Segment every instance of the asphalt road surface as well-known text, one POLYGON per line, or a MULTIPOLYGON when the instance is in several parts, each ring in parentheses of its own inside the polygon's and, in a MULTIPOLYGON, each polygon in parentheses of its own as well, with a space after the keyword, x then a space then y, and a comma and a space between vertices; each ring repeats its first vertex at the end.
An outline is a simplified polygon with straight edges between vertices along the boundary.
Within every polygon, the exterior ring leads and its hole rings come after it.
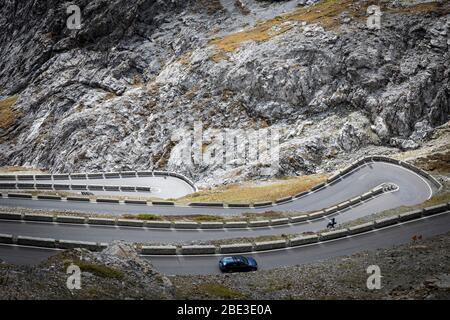
MULTIPOLYGON (((316 231, 325 229, 328 222, 328 218, 321 218, 311 221, 303 222, 291 225, 285 225, 247 229, 248 228, 236 229, 214 229, 210 230, 206 229, 202 230, 198 229, 191 230, 175 229, 156 229, 138 227, 100 226, 99 225, 54 223, 19 221, 8 221, 0 220, 0 233, 37 237, 47 237, 55 239, 101 242, 111 242, 114 240, 123 240, 129 242, 158 244, 159 243, 184 243, 199 240, 230 239, 244 237, 253 237, 265 235, 270 235, 293 234, 309 231, 316 231)), ((333 215, 336 219, 338 223, 344 223, 366 215, 370 212, 377 211, 378 200, 375 199, 358 206, 348 209, 338 214, 333 215)), ((387 196, 380 196, 380 198, 388 199, 396 193, 392 193, 387 196)))
MULTIPOLYGON (((397 165, 381 162, 366 163, 338 181, 318 191, 290 202, 278 205, 271 208, 223 208, 201 207, 175 206, 171 207, 165 206, 100 203, 67 201, 39 200, 8 198, 0 198, 0 206, 7 207, 19 207, 49 210, 67 210, 88 213, 119 214, 138 214, 147 213, 169 215, 178 215, 207 214, 226 215, 247 212, 263 212, 268 210, 285 211, 313 211, 326 208, 360 195, 384 183, 393 183, 400 187, 397 192, 386 194, 371 201, 374 205, 376 212, 401 206, 419 204, 431 197, 434 189, 433 185, 424 178, 409 170, 397 165)), ((374 212, 366 212, 369 214, 374 212)))
MULTIPOLYGON (((71 210, 75 211, 116 214, 151 213, 168 215, 173 214, 211 214, 224 215, 245 212, 263 212, 268 210, 306 212, 326 208, 360 195, 384 183, 392 183, 398 186, 398 190, 382 194, 361 204, 334 215, 339 223, 350 221, 374 213, 404 205, 412 205, 421 203, 430 198, 435 190, 432 183, 415 173, 398 165, 381 162, 371 162, 363 165, 337 181, 317 191, 290 202, 267 208, 197 208, 185 206, 164 206, 92 203, 69 201, 36 200, 9 198, 0 198, 0 206, 9 207, 22 207, 52 210, 71 210)), ((117 240, 141 243, 181 243, 186 244, 192 241, 236 238, 269 235, 291 234, 326 229, 327 217, 291 225, 246 229, 192 230, 160 229, 68 224, 46 223, 19 221, 0 221, 0 233, 67 240, 106 242, 117 240)), ((261 269, 312 262, 331 257, 350 254, 359 251, 385 247, 408 242, 414 233, 429 236, 450 231, 450 215, 444 214, 363 234, 329 242, 299 247, 252 254, 258 261, 261 269)), ((217 262, 220 256, 152 256, 147 258, 161 271, 168 274, 193 274, 218 273, 217 262)), ((0 246, 0 258, 8 262, 20 264, 36 263, 55 253, 54 250, 30 248, 14 246, 0 246)), ((112 183, 118 184, 119 180, 112 183)))
MULTIPOLYGON (((101 191, 89 190, 89 192, 99 196, 105 195, 114 196, 152 197, 165 198, 178 198, 190 194, 195 191, 187 182, 179 178, 170 176, 156 176, 152 177, 133 177, 111 178, 100 178, 61 180, 36 180, 24 181, 6 180, 2 179, 2 183, 30 183, 43 184, 66 185, 111 186, 151 187, 151 192, 132 192, 110 191, 101 191)), ((77 193, 76 191, 62 190, 63 192, 77 193)))
MULTIPOLYGON (((411 241, 411 236, 420 234, 424 237, 429 237, 445 233, 450 231, 450 216, 448 213, 441 215, 427 218, 373 231, 366 233, 332 241, 293 248, 251 254, 246 256, 252 256, 257 260, 260 270, 265 270, 279 267, 297 265, 316 262, 330 258, 348 255, 366 250, 373 250, 407 243, 411 241)), ((219 255, 215 256, 154 256, 146 257, 154 266, 158 270, 167 274, 213 274, 220 273, 218 267, 219 255)))
MULTIPOLYGON (((429 237, 450 231, 450 214, 446 213, 376 230, 362 234, 327 242, 298 247, 255 253, 245 255, 254 257, 258 262, 260 270, 265 270, 279 267, 297 265, 322 261, 330 258, 348 255, 361 251, 379 249, 407 243, 411 241, 412 236, 420 234, 424 237, 429 237)), ((210 256, 145 256, 144 258, 149 260, 157 270, 169 275, 178 274, 215 274, 220 273, 218 266, 220 255, 210 256)), ((59 251, 48 249, 43 249, 13 246, 0 246, 0 258, 8 263, 29 265, 36 264, 59 251)))

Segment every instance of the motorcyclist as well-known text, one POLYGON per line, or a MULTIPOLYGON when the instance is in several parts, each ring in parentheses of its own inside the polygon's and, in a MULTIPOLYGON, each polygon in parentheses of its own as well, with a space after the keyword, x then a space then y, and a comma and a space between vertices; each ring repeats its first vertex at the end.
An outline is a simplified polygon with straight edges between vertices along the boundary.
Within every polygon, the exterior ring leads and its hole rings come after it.
POLYGON ((333 228, 335 227, 337 223, 335 218, 334 217, 328 222, 327 227, 328 228, 333 228))

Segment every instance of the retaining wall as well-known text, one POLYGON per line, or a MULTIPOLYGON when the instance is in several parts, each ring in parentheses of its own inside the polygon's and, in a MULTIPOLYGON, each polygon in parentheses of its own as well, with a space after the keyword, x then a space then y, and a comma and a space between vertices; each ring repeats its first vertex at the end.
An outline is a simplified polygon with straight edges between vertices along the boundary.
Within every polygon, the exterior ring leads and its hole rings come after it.
POLYGON ((211 254, 215 254, 216 250, 216 247, 212 245, 207 245, 203 246, 199 245, 196 245, 192 246, 182 246, 181 249, 181 254, 186 255, 192 255, 211 254))
MULTIPOLYGON (((369 231, 375 228, 380 228, 396 224, 400 221, 407 221, 420 218, 428 209, 429 215, 447 212, 449 214, 450 203, 446 203, 424 209, 411 211, 400 215, 377 220, 345 229, 335 230, 318 234, 307 235, 294 238, 287 241, 283 240, 262 242, 258 242, 254 244, 249 243, 224 245, 217 247, 209 245, 205 246, 184 246, 179 250, 180 254, 192 255, 195 254, 214 254, 217 252, 224 254, 278 249, 298 246, 310 244, 320 241, 328 241, 360 233, 369 231)), ((90 250, 99 250, 107 246, 103 244, 90 242, 61 240, 57 240, 49 238, 42 238, 22 236, 15 238, 11 235, 0 234, 0 243, 13 244, 51 248, 64 248, 84 247, 90 250)), ((33 221, 53 221, 53 216, 26 215, 5 213, 0 213, 0 219, 15 220, 23 219, 33 221)), ((144 246, 141 251, 142 254, 167 254, 174 255, 178 253, 177 247, 171 246, 144 246)), ((58 216, 55 221, 65 223, 85 223, 85 218, 81 217, 58 216)), ((124 220, 118 220, 118 225, 130 225, 142 227, 143 221, 124 220)), ((96 224, 109 224, 116 220, 109 219, 91 218, 89 223, 96 224)), ((170 227, 170 222, 146 222, 145 225, 155 223, 165 224, 170 227)))
POLYGON ((177 253, 177 247, 175 246, 143 246, 141 249, 141 254, 148 255, 176 255, 177 253))
POLYGON ((30 214, 26 214, 23 216, 23 220, 28 221, 48 222, 53 222, 54 220, 54 216, 50 215, 42 215, 30 214))
POLYGON ((375 224, 374 223, 373 221, 366 223, 348 228, 348 231, 350 235, 358 234, 361 233, 369 231, 373 229, 375 224))
POLYGON ((235 253, 239 253, 252 252, 253 250, 253 244, 251 243, 241 243, 241 244, 221 245, 219 248, 219 252, 222 254, 235 253))
POLYGON ((349 233, 347 229, 343 229, 341 230, 337 230, 321 233, 319 237, 319 240, 322 241, 330 240, 339 238, 346 237, 349 233))
POLYGON ((257 242, 256 242, 254 246, 254 250, 257 251, 271 250, 276 249, 285 248, 287 247, 287 243, 286 240, 277 240, 277 241, 257 242))
POLYGON ((12 244, 14 243, 13 236, 8 234, 0 234, 0 243, 7 244, 12 244))
POLYGON ((318 242, 319 238, 320 237, 316 234, 312 235, 310 235, 297 237, 292 239, 290 239, 290 246, 293 247, 302 245, 315 243, 318 242))
POLYGON ((56 239, 46 238, 29 237, 23 236, 18 236, 17 239, 17 243, 18 245, 31 246, 41 247, 52 248, 56 248, 56 239))

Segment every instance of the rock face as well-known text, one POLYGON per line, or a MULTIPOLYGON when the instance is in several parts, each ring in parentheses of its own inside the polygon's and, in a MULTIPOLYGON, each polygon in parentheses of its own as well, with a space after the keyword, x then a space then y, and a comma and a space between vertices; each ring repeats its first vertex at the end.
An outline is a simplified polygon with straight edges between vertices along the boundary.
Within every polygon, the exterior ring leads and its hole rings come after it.
POLYGON ((117 242, 109 245, 107 249, 102 252, 94 253, 84 249, 76 249, 59 252, 37 265, 33 266, 18 266, 10 265, 0 261, 0 283, 5 290, 0 291, 1 300, 32 299, 42 299, 46 300, 63 299, 76 299, 84 300, 105 299, 128 300, 157 299, 161 300, 174 299, 174 287, 168 278, 154 269, 150 262, 139 257, 132 245, 121 242, 117 242), (75 271, 69 267, 79 267, 80 275, 77 289, 75 280, 69 278, 75 271), (75 287, 70 287, 71 283, 75 287))
MULTIPOLYGON (((332 21, 306 15, 285 19, 277 17, 262 31, 261 22, 252 25, 251 19, 276 15, 286 8, 294 10, 296 4, 309 5, 316 1, 240 1, 250 11, 230 14, 230 1, 182 0, 74 1, 82 10, 81 30, 66 29, 66 4, 58 1, 0 1, 0 38, 0 99, 15 95, 19 100, 10 108, 15 120, 12 125, 0 128, 0 165, 28 165, 45 168, 51 171, 167 169, 183 173, 204 185, 268 176, 312 173, 333 168, 354 158, 367 154, 396 152, 400 149, 414 149, 430 138, 433 128, 447 121, 450 109, 450 53, 450 3, 418 4, 410 6, 384 1, 381 30, 371 30, 366 27, 366 1, 346 0, 332 21), (237 146, 249 130, 270 129, 279 132, 276 166, 262 174, 259 162, 246 161, 248 154, 243 153, 244 161, 197 161, 195 156, 181 157, 182 146, 193 144, 188 130, 201 120, 205 140, 196 146, 201 158, 219 144, 215 138, 227 129, 236 136, 237 146)), ((312 12, 327 11, 327 3, 319 2, 312 12)))

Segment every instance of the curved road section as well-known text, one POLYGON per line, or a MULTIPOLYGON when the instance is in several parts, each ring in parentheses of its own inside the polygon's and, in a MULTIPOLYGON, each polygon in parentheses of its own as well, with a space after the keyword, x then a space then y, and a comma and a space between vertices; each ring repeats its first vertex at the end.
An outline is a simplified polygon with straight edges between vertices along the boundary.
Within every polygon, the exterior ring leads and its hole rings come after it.
MULTIPOLYGON (((257 259, 261 271, 279 267, 311 263, 339 256, 348 255, 365 250, 373 250, 411 242, 411 237, 418 234, 427 237, 445 233, 450 230, 450 214, 447 212, 442 214, 420 219, 397 225, 327 242, 278 250, 254 253, 250 254, 257 259)), ((167 274, 212 274, 219 273, 218 265, 219 255, 179 256, 144 256, 143 258, 148 259, 156 269, 167 274)), ((55 254, 56 250, 37 248, 0 245, 0 258, 8 263, 19 264, 35 264, 55 254)))
MULTIPOLYGON (((354 206, 349 207, 335 214, 340 223, 385 210, 405 205, 413 205, 421 203, 430 198, 439 187, 425 174, 421 174, 398 164, 381 161, 365 161, 326 184, 286 201, 264 207, 210 207, 123 204, 23 199, 4 197, 0 198, 0 205, 4 206, 49 209, 68 210, 115 214, 132 213, 181 214, 232 214, 244 212, 263 212, 268 210, 305 212, 321 210, 359 196, 381 185, 390 184, 398 187, 394 190, 387 191, 354 206)), ((12 221, 0 220, 0 234, 12 234, 18 236, 48 238, 79 241, 106 242, 117 240, 138 243, 187 243, 191 241, 247 237, 316 231, 324 229, 327 220, 323 217, 297 223, 268 227, 207 230, 135 227, 24 221, 12 221)), ((316 261, 327 257, 352 253, 359 250, 379 248, 408 241, 411 235, 419 232, 425 235, 433 235, 448 231, 450 227, 450 215, 442 214, 436 216, 424 218, 334 241, 276 251, 261 252, 254 254, 264 269, 287 265, 316 261)), ((164 272, 173 274, 194 273, 217 273, 217 258, 214 254, 208 256, 152 256, 148 257, 157 268, 164 272)), ((0 246, 0 258, 25 263, 47 256, 53 251, 13 246, 0 246)))
POLYGON ((371 206, 375 211, 366 212, 368 214, 405 205, 413 205, 421 203, 430 198, 437 189, 435 185, 424 177, 411 170, 396 164, 384 162, 367 162, 354 169, 342 177, 312 192, 284 203, 262 207, 202 207, 177 205, 171 206, 133 204, 80 202, 69 201, 38 200, 10 198, 4 197, 0 198, 0 206, 13 207, 20 207, 49 210, 65 210, 109 214, 137 214, 148 213, 168 215, 212 214, 223 215, 247 212, 264 212, 269 210, 282 211, 296 211, 303 212, 320 210, 361 195, 383 184, 389 183, 398 186, 398 191, 391 193, 387 193, 380 197, 371 200, 371 206))
MULTIPOLYGON (((450 214, 446 213, 441 215, 427 218, 377 230, 366 233, 327 242, 272 251, 251 253, 251 256, 256 259, 260 270, 266 270, 281 267, 312 263, 335 257, 349 255, 366 250, 373 250, 391 247, 391 246, 409 243, 412 236, 420 234, 424 237, 429 237, 445 233, 450 230, 450 214)), ((218 267, 219 255, 205 255, 203 256, 144 256, 144 258, 149 260, 157 269, 167 274, 217 274, 221 272, 218 267)))
POLYGON ((10 188, 13 190, 32 190, 78 192, 88 192, 92 194, 100 196, 109 195, 132 196, 167 198, 179 198, 196 191, 196 189, 190 181, 185 177, 181 175, 168 172, 154 172, 148 172, 106 173, 86 174, 34 175, 21 174, 17 175, 0 175, 0 185, 3 189, 10 188))

